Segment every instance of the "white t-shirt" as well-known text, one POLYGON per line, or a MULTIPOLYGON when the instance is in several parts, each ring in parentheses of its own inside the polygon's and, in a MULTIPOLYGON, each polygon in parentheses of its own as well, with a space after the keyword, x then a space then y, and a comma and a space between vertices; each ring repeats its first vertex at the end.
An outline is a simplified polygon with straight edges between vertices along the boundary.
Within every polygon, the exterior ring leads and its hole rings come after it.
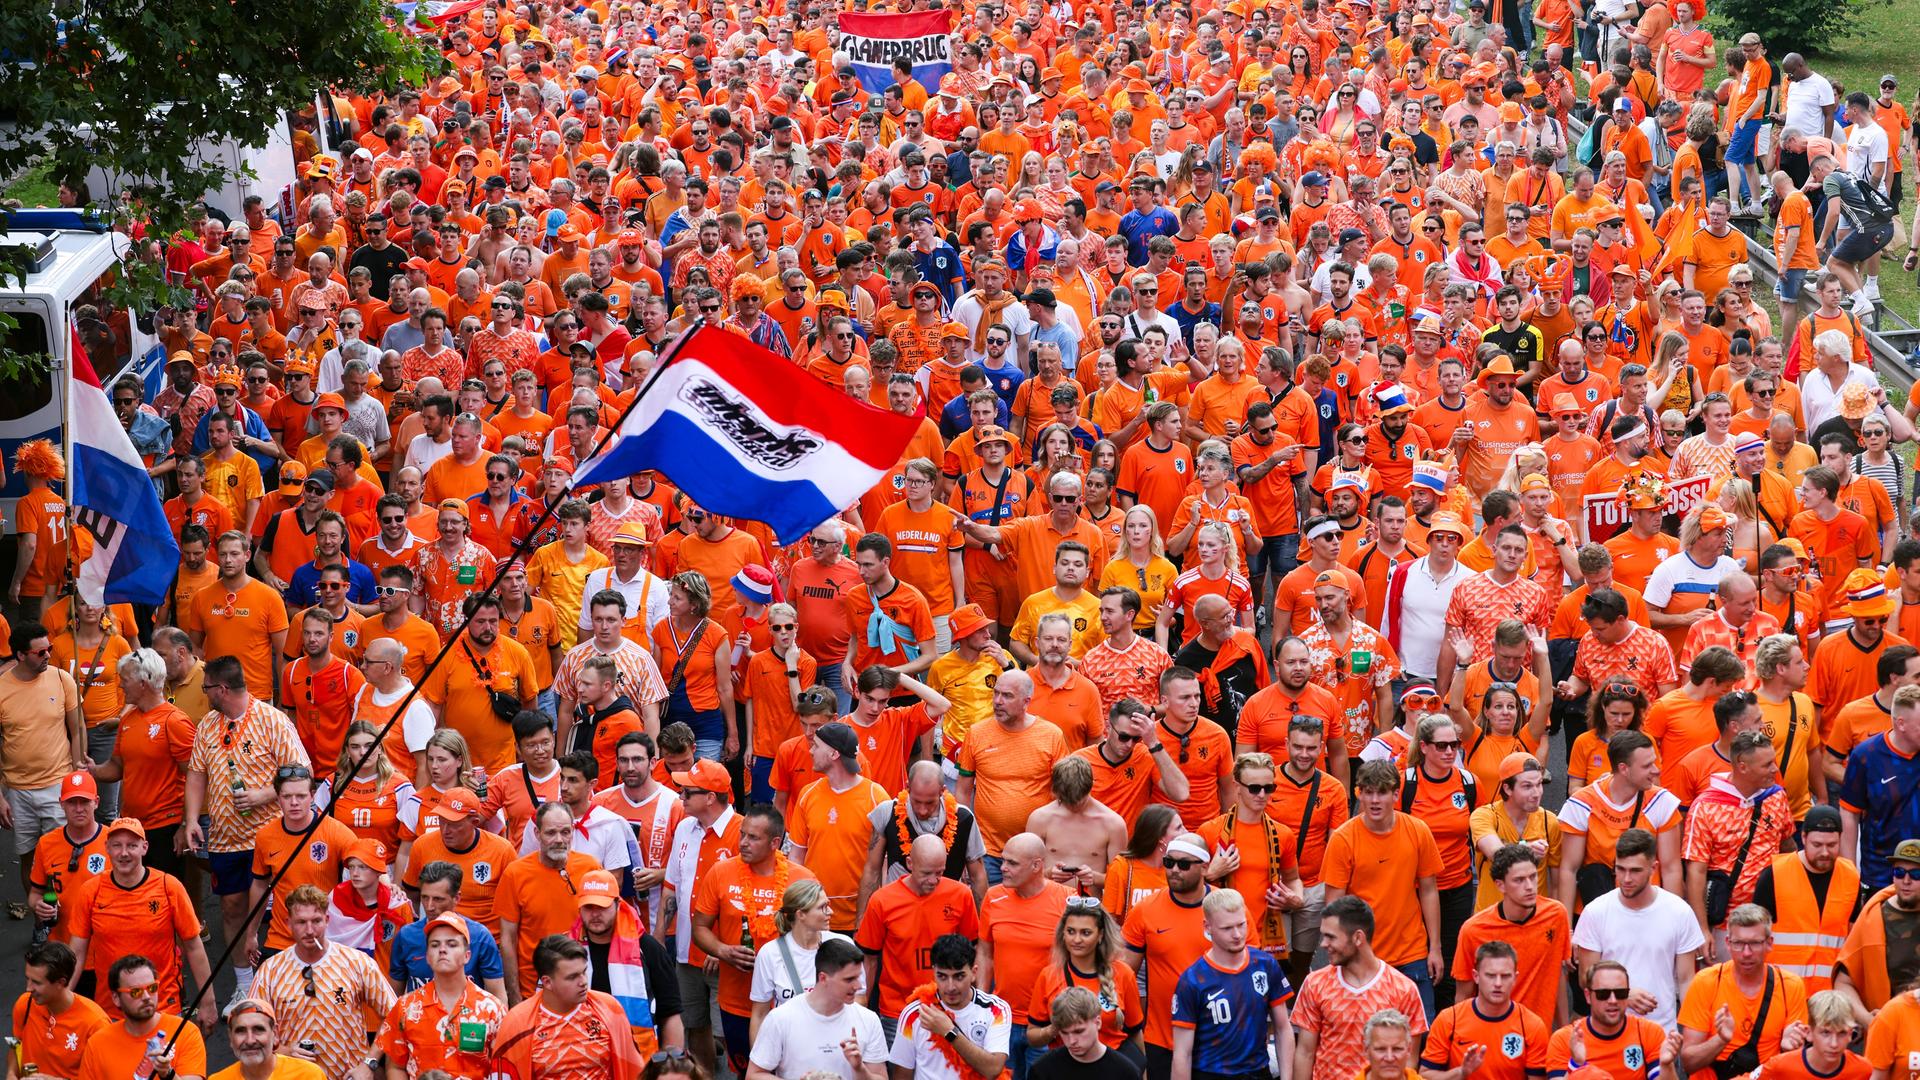
POLYGON ((804 996, 772 1010, 765 1019, 749 1055, 751 1063, 786 1080, 796 1080, 817 1069, 850 1080, 854 1080, 853 1070, 841 1049, 841 1043, 851 1036, 858 1039, 863 1062, 870 1065, 884 1063, 888 1050, 878 1015, 860 1004, 849 1005, 829 1017, 818 1014, 804 996))
POLYGON ((453 452, 450 438, 440 442, 435 442, 430 435, 423 432, 414 436, 408 446, 404 459, 404 465, 418 469, 423 476, 432 465, 441 459, 450 456, 453 452))
POLYGON ((1810 72, 1805 80, 1785 82, 1786 102, 1784 114, 1784 124, 1807 135, 1825 137, 1828 120, 1822 110, 1836 102, 1831 84, 1824 76, 1810 72))
MULTIPOLYGON (((819 946, 804 948, 794 941, 790 934, 785 936, 793 963, 802 983, 795 987, 781 952, 779 938, 762 946, 756 956, 750 987, 750 1000, 756 1002, 768 1001, 777 1007, 811 988, 815 982, 815 959, 819 946)), ((854 942, 845 935, 827 931, 821 934, 821 942, 833 939, 854 942)))
POLYGON ((1886 163, 1889 156, 1889 145, 1885 130, 1876 122, 1852 125, 1847 138, 1847 172, 1864 179, 1872 176, 1872 167, 1886 163))
MULTIPOLYGON (((431 709, 421 697, 416 696, 402 715, 399 726, 406 747, 410 753, 423 753, 437 726, 431 709)), ((370 684, 366 685, 362 697, 356 698, 353 718, 359 720, 361 703, 370 699, 371 705, 383 710, 397 702, 413 691, 412 683, 403 679, 399 690, 392 694, 382 694, 370 684)))
POLYGON ((1705 943, 1692 909, 1683 899, 1657 886, 1648 886, 1654 894, 1654 901, 1643 910, 1631 910, 1622 902, 1618 890, 1604 894, 1586 907, 1575 927, 1572 944, 1623 964, 1628 969, 1631 986, 1652 992, 1658 1004, 1646 1018, 1666 1030, 1675 1025, 1677 1010, 1677 985, 1674 978, 1674 957, 1700 948, 1705 943))
POLYGON ((1720 582, 1730 576, 1741 572, 1739 564, 1724 554, 1707 567, 1698 565, 1687 552, 1681 551, 1663 560, 1649 576, 1642 596, 1649 607, 1663 609, 1670 605, 1676 593, 1717 594, 1720 582))
POLYGON ((1445 615, 1455 587, 1473 572, 1456 562, 1448 574, 1437 578, 1430 570, 1428 559, 1423 556, 1412 563, 1406 570, 1406 585, 1391 619, 1383 618, 1382 633, 1395 634, 1394 622, 1398 621, 1397 638, 1401 645, 1400 656, 1403 672, 1431 678, 1435 676, 1440 644, 1444 637, 1445 615))
MULTIPOLYGON (((978 1080, 958 1073, 940 1050, 924 1024, 915 1021, 923 1007, 916 1002, 903 1009, 889 1058, 890 1064, 906 1069, 918 1080, 978 1080)), ((990 1054, 1008 1053, 1012 1022, 1010 1006, 1001 998, 976 990, 973 1000, 953 1014, 954 1023, 965 1037, 990 1054)))

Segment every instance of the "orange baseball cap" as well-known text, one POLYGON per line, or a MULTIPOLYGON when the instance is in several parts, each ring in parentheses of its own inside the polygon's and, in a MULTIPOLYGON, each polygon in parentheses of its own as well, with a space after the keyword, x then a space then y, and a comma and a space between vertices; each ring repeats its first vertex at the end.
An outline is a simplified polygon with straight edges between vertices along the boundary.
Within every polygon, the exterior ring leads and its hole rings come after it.
POLYGON ((389 859, 384 845, 375 838, 361 838, 348 847, 343 860, 358 860, 377 873, 385 873, 389 867, 389 859))
POLYGON ((707 759, 701 759, 696 761, 691 769, 683 772, 672 772, 669 777, 675 785, 684 790, 689 789, 704 791, 723 796, 731 796, 732 781, 725 768, 715 761, 707 759))
POLYGON ((72 772, 62 783, 59 802, 71 799, 82 798, 97 802, 99 797, 97 784, 90 772, 84 769, 72 772))
POLYGON ((583 876, 577 892, 577 906, 582 908, 589 907, 612 907, 618 902, 620 891, 618 881, 614 874, 603 869, 590 871, 583 876))
POLYGON ((440 811, 443 816, 462 817, 476 815, 484 812, 482 801, 475 793, 468 789, 457 787, 443 793, 440 800, 440 811))

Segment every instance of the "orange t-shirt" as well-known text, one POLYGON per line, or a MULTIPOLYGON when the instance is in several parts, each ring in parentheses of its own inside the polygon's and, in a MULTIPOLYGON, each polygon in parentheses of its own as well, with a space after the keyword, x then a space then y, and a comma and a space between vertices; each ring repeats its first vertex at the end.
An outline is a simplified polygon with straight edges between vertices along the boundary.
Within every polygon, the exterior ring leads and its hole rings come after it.
POLYGON ((1714 716, 1712 700, 1697 701, 1688 694, 1684 686, 1661 697, 1648 709, 1642 731, 1655 741, 1661 762, 1679 763, 1694 749, 1714 742, 1719 736, 1714 716))
POLYGON ((948 553, 964 549, 964 540, 950 511, 936 503, 923 512, 914 512, 904 500, 886 506, 871 530, 888 537, 893 547, 892 571, 898 577, 921 591, 933 616, 948 615, 954 608, 955 598, 948 553))
POLYGON ((1512 454, 1523 444, 1541 440, 1537 416, 1524 400, 1517 396, 1506 409, 1495 409, 1485 396, 1471 399, 1462 414, 1462 422, 1473 425, 1476 437, 1461 450, 1462 479, 1475 496, 1482 496, 1493 489, 1512 454))
MULTIPOLYGON (((784 887, 780 883, 782 868, 788 882, 818 878, 809 868, 781 857, 772 875, 758 875, 739 857, 722 858, 701 875, 691 902, 693 914, 713 917, 712 929, 716 937, 725 944, 738 945, 757 922, 766 929, 773 929, 772 914, 779 908, 784 887)), ((719 1002, 722 1010, 737 1016, 750 1016, 753 1008, 750 998, 751 974, 723 961, 719 966, 719 1002)), ((750 936, 754 950, 773 940, 778 934, 753 932, 750 936)))
POLYGON ((1389 965, 1400 966, 1424 959, 1428 953, 1428 937, 1419 903, 1418 879, 1439 876, 1443 868, 1442 855, 1427 824, 1407 814, 1395 812, 1393 826, 1384 837, 1373 833, 1360 818, 1351 819, 1334 831, 1328 842, 1323 878, 1328 886, 1362 897, 1374 908, 1376 928, 1373 943, 1376 954, 1389 965))
POLYGON ((892 798, 890 791, 871 779, 857 778, 846 791, 835 791, 830 780, 824 778, 805 787, 787 806, 787 820, 792 846, 805 849, 806 866, 823 884, 833 908, 831 929, 845 934, 855 929, 855 906, 873 830, 866 818, 876 807, 892 798))
POLYGON ((998 856, 1007 840, 1024 830, 1030 813, 1051 800, 1050 779, 1052 765, 1070 751, 1060 730, 1045 720, 1031 719, 1027 727, 1013 732, 997 721, 974 724, 954 758, 960 774, 974 780, 978 823, 987 852, 998 856))
POLYGON ((1251 944, 1271 950, 1282 950, 1287 944, 1287 924, 1284 918, 1268 923, 1265 896, 1268 885, 1282 881, 1286 870, 1300 871, 1293 828, 1272 817, 1251 823, 1241 822, 1232 810, 1200 826, 1197 832, 1213 853, 1220 854, 1230 848, 1239 850, 1240 864, 1230 877, 1228 884, 1239 892, 1245 902, 1251 944))
POLYGON ((239 589, 230 592, 217 581, 196 593, 181 622, 181 628, 205 634, 199 652, 204 656, 235 656, 240 660, 249 691, 257 698, 271 700, 274 694, 272 633, 287 631, 289 624, 286 607, 279 594, 262 582, 249 578, 239 589))
POLYGON ((311 835, 288 831, 283 818, 277 817, 261 825, 254 839, 252 871, 256 880, 265 881, 284 863, 288 867, 274 888, 275 901, 266 937, 266 947, 273 949, 285 949, 292 946, 287 920, 286 897, 299 885, 310 884, 328 893, 342 880, 342 868, 347 850, 358 838, 355 831, 335 817, 327 816, 311 835))
POLYGON ((1175 898, 1171 890, 1163 889, 1133 906, 1123 925, 1123 936, 1130 947, 1145 954, 1147 1018, 1144 1037, 1148 1046, 1171 1048, 1171 1002, 1180 976, 1211 947, 1199 902, 1188 906, 1175 898))
MULTIPOLYGON (((140 954, 154 961, 160 1011, 170 1013, 178 1012, 181 980, 179 941, 197 937, 201 928, 192 899, 176 877, 148 868, 139 884, 127 889, 116 885, 108 872, 91 879, 62 901, 73 908, 71 935, 90 939, 88 961, 100 987, 107 986, 107 970, 119 956, 140 954)), ((110 1018, 120 1019, 120 1012, 110 999, 102 1004, 110 1018)), ((187 1068, 185 1062, 176 1062, 176 1068, 187 1068)))
POLYGON ((510 863, 501 877, 494 898, 494 910, 499 920, 516 922, 518 929, 518 956, 504 958, 507 963, 518 963, 519 985, 529 993, 535 985, 533 959, 535 948, 547 935, 568 933, 578 920, 576 889, 587 873, 602 868, 597 859, 581 852, 569 851, 564 874, 546 866, 539 851, 526 855, 510 863))
POLYGON ((988 888, 981 907, 980 941, 992 947, 994 982, 1013 1009, 1013 1023, 1026 1024, 1030 1002, 1019 990, 1031 988, 1035 974, 1051 964, 1054 934, 1072 892, 1060 883, 1048 880, 1034 897, 1023 897, 1005 883, 988 888))
POLYGON ((414 842, 404 874, 404 884, 417 888, 422 868, 430 862, 449 861, 462 869, 463 882, 455 911, 487 926, 497 937, 500 929, 500 918, 495 909, 496 892, 507 868, 519 857, 513 845, 495 833, 480 831, 473 846, 462 852, 453 851, 447 844, 441 831, 436 827, 425 832, 414 842))
POLYGON ((870 955, 879 955, 878 1009, 883 1015, 897 1015, 917 988, 931 979, 931 968, 926 958, 934 940, 952 932, 974 940, 980 937, 980 918, 970 890, 959 882, 944 878, 935 883, 933 892, 924 898, 912 892, 901 879, 875 891, 869 901, 854 940, 870 955))

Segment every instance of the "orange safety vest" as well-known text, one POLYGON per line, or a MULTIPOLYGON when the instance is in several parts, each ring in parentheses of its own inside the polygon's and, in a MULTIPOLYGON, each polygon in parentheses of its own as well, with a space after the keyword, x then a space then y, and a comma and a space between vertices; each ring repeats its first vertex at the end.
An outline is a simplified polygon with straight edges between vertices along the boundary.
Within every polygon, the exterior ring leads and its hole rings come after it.
POLYGON ((1806 982, 1809 994, 1831 988, 1834 965, 1849 932, 1854 903, 1859 894, 1860 875, 1856 864, 1844 858, 1837 859, 1823 905, 1818 907, 1806 867, 1798 853, 1777 854, 1772 862, 1776 917, 1773 929, 1773 950, 1768 960, 1784 971, 1798 975, 1806 982))

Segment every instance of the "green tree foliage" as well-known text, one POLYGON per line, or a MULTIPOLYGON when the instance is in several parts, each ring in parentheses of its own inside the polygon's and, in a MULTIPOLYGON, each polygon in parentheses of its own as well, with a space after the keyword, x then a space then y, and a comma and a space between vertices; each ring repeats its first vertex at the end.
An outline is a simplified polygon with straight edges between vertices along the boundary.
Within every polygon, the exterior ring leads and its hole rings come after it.
POLYGON ((241 145, 260 145, 284 112, 309 106, 322 86, 354 91, 391 90, 419 79, 437 61, 387 21, 389 10, 380 0, 184 0, 160 5, 138 0, 95 0, 71 8, 30 3, 0 4, 0 107, 10 127, 0 134, 0 177, 44 162, 54 182, 77 185, 96 164, 129 179, 128 190, 143 217, 164 229, 182 223, 187 206, 230 177, 230 163, 195 161, 196 150, 209 140, 233 139, 241 145))

